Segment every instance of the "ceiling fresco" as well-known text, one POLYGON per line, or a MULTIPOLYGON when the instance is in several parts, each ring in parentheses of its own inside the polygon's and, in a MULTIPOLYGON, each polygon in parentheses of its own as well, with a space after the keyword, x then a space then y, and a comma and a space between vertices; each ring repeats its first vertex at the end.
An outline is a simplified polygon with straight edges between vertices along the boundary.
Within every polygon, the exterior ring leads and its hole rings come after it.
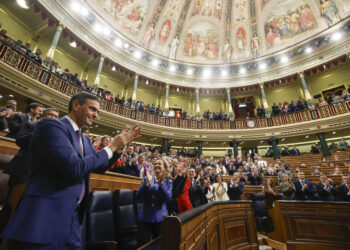
POLYGON ((261 57, 290 47, 325 30, 339 22, 350 14, 350 0, 191 0, 85 0, 92 10, 100 16, 119 32, 139 46, 152 52, 170 59, 188 63, 209 64, 231 64, 261 57))

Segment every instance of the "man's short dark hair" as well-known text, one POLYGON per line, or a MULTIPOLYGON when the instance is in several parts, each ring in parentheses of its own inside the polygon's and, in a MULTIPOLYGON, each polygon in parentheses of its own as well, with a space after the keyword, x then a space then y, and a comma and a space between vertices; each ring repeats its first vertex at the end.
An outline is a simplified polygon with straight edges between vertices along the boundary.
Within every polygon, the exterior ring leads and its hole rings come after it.
POLYGON ((94 100, 98 102, 99 102, 99 98, 96 96, 92 94, 85 92, 82 91, 74 95, 71 99, 69 103, 68 112, 69 114, 72 110, 72 105, 73 101, 78 101, 79 105, 83 105, 89 99, 94 100))
POLYGON ((44 108, 44 106, 42 104, 34 102, 33 102, 29 104, 26 109, 25 112, 26 113, 30 112, 31 109, 35 109, 34 110, 38 107, 40 107, 44 108))
POLYGON ((49 107, 51 108, 46 108, 43 110, 43 114, 44 116, 47 115, 48 112, 50 111, 54 111, 58 113, 59 113, 59 110, 56 108, 55 108, 49 107))
POLYGON ((89 127, 87 126, 83 126, 81 129, 82 134, 83 133, 89 131, 89 127))

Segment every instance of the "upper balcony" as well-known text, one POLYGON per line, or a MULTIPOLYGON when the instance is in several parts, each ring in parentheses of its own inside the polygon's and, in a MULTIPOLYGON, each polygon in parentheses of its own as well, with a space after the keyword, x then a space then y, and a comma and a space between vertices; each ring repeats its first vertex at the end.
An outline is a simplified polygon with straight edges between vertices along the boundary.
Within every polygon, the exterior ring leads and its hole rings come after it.
MULTIPOLYGON (((350 125, 350 102, 348 101, 339 103, 329 106, 320 107, 313 110, 307 110, 295 113, 265 118, 238 119, 230 121, 185 120, 154 115, 148 113, 125 107, 107 100, 101 100, 101 107, 102 111, 97 123, 114 129, 120 128, 126 124, 141 124, 144 129, 144 134, 152 136, 191 140, 226 141, 234 139, 249 140, 266 139, 272 136, 293 136, 335 130, 347 129, 350 125)), ((29 97, 58 108, 63 111, 67 111, 67 105, 70 97, 82 90, 53 73, 50 72, 44 67, 30 60, 24 56, 18 53, 6 44, 0 43, 0 84, 5 87, 9 88, 29 97)))

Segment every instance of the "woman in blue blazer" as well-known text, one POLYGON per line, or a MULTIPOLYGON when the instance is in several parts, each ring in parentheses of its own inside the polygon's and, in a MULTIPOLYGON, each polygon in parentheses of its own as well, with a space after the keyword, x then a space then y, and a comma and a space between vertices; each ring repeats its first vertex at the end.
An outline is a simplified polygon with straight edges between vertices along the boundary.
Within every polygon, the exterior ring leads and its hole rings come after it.
POLYGON ((170 202, 172 198, 172 181, 170 177, 170 165, 167 158, 162 158, 157 160, 154 166, 154 174, 152 175, 149 169, 146 169, 146 175, 139 189, 136 194, 137 201, 143 203, 138 206, 138 245, 141 246, 155 238, 161 234, 161 224, 164 216, 168 216, 168 212, 166 204, 170 202))

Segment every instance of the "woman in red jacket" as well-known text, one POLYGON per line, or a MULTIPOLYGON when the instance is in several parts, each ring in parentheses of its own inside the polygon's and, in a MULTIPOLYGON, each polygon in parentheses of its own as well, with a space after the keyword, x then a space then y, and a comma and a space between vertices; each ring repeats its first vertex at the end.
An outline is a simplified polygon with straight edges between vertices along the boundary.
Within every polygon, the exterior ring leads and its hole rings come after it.
POLYGON ((191 185, 191 180, 187 177, 188 175, 188 167, 186 163, 178 163, 177 168, 176 166, 175 176, 173 184, 173 201, 171 205, 169 207, 170 212, 174 214, 184 212, 193 208, 189 196, 189 192, 188 192, 191 185))

